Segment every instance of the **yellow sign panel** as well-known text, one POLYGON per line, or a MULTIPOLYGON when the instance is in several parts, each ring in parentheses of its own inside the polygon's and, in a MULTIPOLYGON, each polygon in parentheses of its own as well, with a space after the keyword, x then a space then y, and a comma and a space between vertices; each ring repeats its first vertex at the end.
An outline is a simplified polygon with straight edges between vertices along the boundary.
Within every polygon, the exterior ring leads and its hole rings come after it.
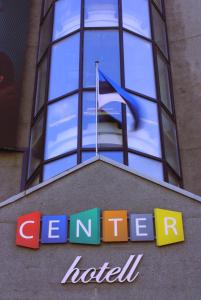
POLYGON ((156 238, 156 242, 157 246, 161 246, 165 245, 184 241, 184 234, 182 217, 182 213, 173 211, 165 210, 157 208, 155 209, 154 210, 155 220, 156 238))

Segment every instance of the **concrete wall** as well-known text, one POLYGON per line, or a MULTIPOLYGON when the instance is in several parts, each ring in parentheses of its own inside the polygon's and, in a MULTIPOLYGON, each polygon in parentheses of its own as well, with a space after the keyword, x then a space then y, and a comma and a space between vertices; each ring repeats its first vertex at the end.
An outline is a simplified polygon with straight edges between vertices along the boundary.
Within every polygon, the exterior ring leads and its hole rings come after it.
POLYGON ((15 202, 0 209, 0 236, 1 240, 0 253, 0 278, 1 300, 25 300, 29 299, 36 300, 76 300, 92 300, 124 299, 153 300, 159 299, 168 300, 200 300, 201 287, 200 283, 201 273, 201 237, 200 233, 201 223, 201 203, 125 171, 101 161, 97 161, 78 170, 30 194, 15 202), (62 245, 44 245, 35 251, 15 246, 15 234, 16 220, 18 216, 34 211, 39 210, 44 214, 69 214, 92 208, 97 207, 104 209, 126 209, 130 212, 143 213, 153 213, 153 209, 157 207, 171 210, 182 211, 184 216, 185 242, 159 248, 152 242, 104 244, 97 246, 89 246, 68 244, 62 245), (140 274, 138 279, 135 283, 109 284, 104 283, 100 285, 93 283, 86 285, 79 284, 75 285, 70 284, 63 286, 60 282, 71 264, 77 255, 82 255, 83 257, 80 267, 87 268, 94 266, 99 267, 108 260, 112 266, 123 266, 130 254, 139 254, 144 253, 144 257, 138 269, 140 274))
POLYGON ((187 0, 166 0, 166 12, 168 28, 170 52, 171 56, 172 72, 174 89, 176 113, 182 162, 184 184, 184 188, 200 195, 201 193, 201 187, 200 183, 201 177, 201 91, 201 57, 200 53, 201 49, 201 20, 200 16, 201 6, 201 1, 195 0, 191 1, 187 0))

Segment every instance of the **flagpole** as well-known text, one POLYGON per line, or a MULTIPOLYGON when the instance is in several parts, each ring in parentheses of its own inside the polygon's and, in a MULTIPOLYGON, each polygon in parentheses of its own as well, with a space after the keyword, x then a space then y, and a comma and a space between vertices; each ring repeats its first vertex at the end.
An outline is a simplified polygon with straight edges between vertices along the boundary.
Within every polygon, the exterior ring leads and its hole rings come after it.
POLYGON ((96 157, 98 154, 98 103, 99 87, 99 75, 98 71, 99 65, 99 61, 97 61, 95 62, 96 70, 96 109, 95 107, 96 111, 96 157))

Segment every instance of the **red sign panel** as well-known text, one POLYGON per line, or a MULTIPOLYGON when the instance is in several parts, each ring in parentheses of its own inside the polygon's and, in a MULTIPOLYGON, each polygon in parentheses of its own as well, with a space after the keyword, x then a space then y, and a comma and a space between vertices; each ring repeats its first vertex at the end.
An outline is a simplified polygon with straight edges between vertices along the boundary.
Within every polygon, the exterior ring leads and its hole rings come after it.
POLYGON ((38 249, 39 247, 40 224, 41 213, 39 212, 35 212, 22 216, 20 216, 17 221, 16 238, 16 245, 34 249, 38 249))

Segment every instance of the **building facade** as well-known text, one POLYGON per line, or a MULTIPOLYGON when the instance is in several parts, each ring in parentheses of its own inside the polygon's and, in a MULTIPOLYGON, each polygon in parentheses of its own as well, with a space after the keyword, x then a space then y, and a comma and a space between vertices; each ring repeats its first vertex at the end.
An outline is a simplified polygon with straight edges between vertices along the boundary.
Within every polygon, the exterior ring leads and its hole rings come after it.
MULTIPOLYGON (((2 300, 19 299, 116 299, 134 299, 200 299, 201 258, 200 254, 201 192, 199 181, 201 177, 200 158, 200 113, 201 109, 200 88, 201 71, 200 47, 200 3, 186 1, 138 0, 106 0, 102 1, 82 0, 33 1, 26 8, 26 42, 23 66, 15 141, 9 145, 4 135, 1 142, 0 159, 1 196, 0 208, 1 261, 0 283, 2 300), (70 234, 72 223, 68 221, 68 243, 44 243, 41 230, 39 250, 16 246, 16 223, 19 217, 35 212, 40 212, 42 230, 44 216, 69 216, 99 207, 101 221, 100 244, 96 245, 73 243, 70 234), (60 282, 77 257, 82 256, 77 267, 84 272, 91 268, 99 270, 106 261, 109 267, 123 270, 130 256, 142 257, 135 270, 136 280, 120 282, 111 276, 114 282, 109 284, 106 279, 100 284, 93 279, 90 283, 72 283, 72 276, 64 285, 60 282), (96 156, 96 86, 95 61, 99 61, 100 70, 133 97, 138 105, 140 125, 134 130, 136 121, 128 107, 121 103, 110 103, 98 111, 98 152, 96 156), (179 243, 158 247, 158 232, 156 208, 171 212, 181 212, 183 217, 184 239, 176 239, 179 243), (103 211, 115 211, 126 210, 128 221, 127 241, 116 243, 104 243, 103 211), (144 217, 148 213, 154 224, 154 239, 149 241, 132 241, 131 213, 144 217)), ((0 14, 8 11, 6 3, 0 0, 0 14)), ((175 236, 175 228, 173 223, 168 226, 175 236)), ((87 225, 80 228, 87 236, 87 225)), ((30 233, 21 229, 21 233, 30 237, 30 233)), ((0 96, 5 94, 2 86, 0 96)), ((0 73, 0 84, 3 77, 0 73)))

